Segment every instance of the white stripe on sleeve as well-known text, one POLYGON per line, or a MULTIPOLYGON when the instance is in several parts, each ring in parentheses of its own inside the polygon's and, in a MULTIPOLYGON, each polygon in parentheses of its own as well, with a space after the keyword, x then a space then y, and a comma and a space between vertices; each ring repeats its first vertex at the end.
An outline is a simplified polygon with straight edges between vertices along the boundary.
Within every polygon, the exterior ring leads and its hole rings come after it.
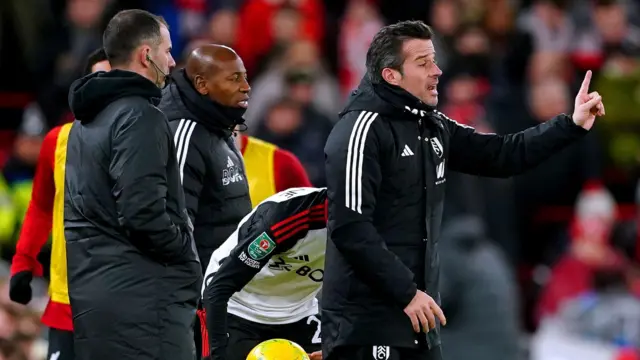
POLYGON ((347 152, 346 174, 345 187, 345 203, 346 207, 361 214, 362 212, 362 176, 364 152, 365 144, 368 132, 371 124, 378 115, 377 113, 362 111, 358 117, 353 127, 350 137, 347 152))
POLYGON ((176 147, 179 170, 181 182, 183 181, 184 166, 186 162, 188 149, 190 144, 190 139, 194 129, 196 125, 196 122, 186 119, 181 119, 179 124, 175 135, 174 140, 176 147))

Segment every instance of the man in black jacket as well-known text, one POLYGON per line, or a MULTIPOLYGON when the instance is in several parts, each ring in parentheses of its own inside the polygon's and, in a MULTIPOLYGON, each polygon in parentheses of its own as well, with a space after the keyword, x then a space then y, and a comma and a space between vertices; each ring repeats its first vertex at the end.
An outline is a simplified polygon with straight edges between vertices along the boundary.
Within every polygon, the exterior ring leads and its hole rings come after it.
POLYGON ((460 125, 435 109, 438 100, 437 83, 441 72, 436 63, 431 28, 419 21, 409 21, 383 27, 374 38, 367 53, 367 74, 352 95, 325 146, 329 207, 328 238, 323 295, 322 326, 323 355, 325 359, 334 360, 382 359, 395 360, 420 359, 441 360, 439 328, 446 320, 441 310, 438 288, 439 260, 437 249, 443 208, 447 169, 478 175, 504 177, 520 173, 536 165, 584 135, 593 124, 596 115, 605 113, 601 98, 597 93, 587 93, 591 73, 589 71, 577 98, 573 116, 560 115, 545 123, 517 134, 504 136, 476 133, 473 128, 460 125))
MULTIPOLYGON (((246 78, 246 71, 242 61, 232 49, 218 45, 206 45, 196 49, 188 56, 185 68, 176 71, 172 77, 173 82, 164 90, 159 108, 166 114, 173 132, 181 178, 184 190, 187 211, 194 225, 194 237, 204 272, 212 253, 229 237, 243 217, 251 211, 252 207, 242 156, 236 147, 232 135, 235 127, 244 123, 243 115, 246 109, 250 87, 246 78)), ((207 355, 209 344, 202 344, 198 336, 205 323, 205 315, 199 310, 200 327, 195 327, 198 356, 201 350, 207 355)))
POLYGON ((172 135, 166 117, 154 106, 159 102, 166 72, 175 64, 170 54, 171 44, 168 28, 162 19, 141 10, 129 10, 118 13, 109 23, 103 35, 104 48, 113 71, 99 72, 78 80, 72 85, 69 96, 70 106, 77 120, 69 133, 66 164, 64 224, 67 248, 68 282, 75 334, 76 358, 97 360, 192 359, 194 350, 191 332, 202 278, 202 272, 193 241, 190 222, 186 211, 172 135))

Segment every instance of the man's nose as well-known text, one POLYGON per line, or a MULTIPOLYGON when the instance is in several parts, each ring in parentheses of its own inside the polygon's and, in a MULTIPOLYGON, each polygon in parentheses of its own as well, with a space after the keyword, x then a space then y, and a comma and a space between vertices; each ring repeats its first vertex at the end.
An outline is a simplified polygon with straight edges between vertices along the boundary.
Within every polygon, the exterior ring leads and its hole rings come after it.
POLYGON ((436 64, 434 64, 434 72, 433 76, 436 77, 440 77, 443 73, 439 66, 436 64))
POLYGON ((247 80, 244 80, 241 86, 240 91, 244 93, 249 93, 251 91, 251 87, 248 82, 247 80))

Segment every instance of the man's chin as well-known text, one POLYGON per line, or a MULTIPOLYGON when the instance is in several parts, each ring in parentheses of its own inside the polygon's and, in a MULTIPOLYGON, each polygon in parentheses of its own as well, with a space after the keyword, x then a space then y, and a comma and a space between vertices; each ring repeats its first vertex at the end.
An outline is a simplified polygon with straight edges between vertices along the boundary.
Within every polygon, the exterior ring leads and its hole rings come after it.
POLYGON ((427 99, 425 99, 424 103, 429 106, 436 107, 438 104, 438 96, 428 96, 427 99))

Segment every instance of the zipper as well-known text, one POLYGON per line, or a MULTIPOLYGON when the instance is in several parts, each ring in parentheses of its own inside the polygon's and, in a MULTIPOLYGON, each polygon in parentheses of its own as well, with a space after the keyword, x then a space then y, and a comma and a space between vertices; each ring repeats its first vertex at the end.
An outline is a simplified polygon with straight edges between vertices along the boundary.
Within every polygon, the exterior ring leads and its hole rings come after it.
POLYGON ((425 163, 426 159, 422 142, 424 140, 424 128, 422 119, 420 118, 418 121, 418 125, 419 135, 418 139, 420 140, 419 145, 419 149, 421 157, 421 168, 422 190, 424 194, 422 208, 422 217, 424 222, 423 227, 424 234, 423 235, 423 242, 428 242, 428 235, 426 217, 426 208, 428 203, 427 199, 428 193, 427 195, 426 172, 425 163))
MULTIPOLYGON (((426 178, 426 155, 424 150, 423 141, 427 139, 424 138, 424 126, 421 117, 418 121, 419 134, 419 143, 421 159, 421 172, 423 197, 422 210, 423 232, 423 252, 424 256, 423 260, 425 267, 428 265, 430 268, 430 261, 431 255, 430 246, 428 241, 429 237, 427 225, 427 208, 428 202, 427 195, 428 197, 426 178)), ((421 284, 424 291, 428 291, 428 282, 429 272, 424 268, 422 278, 423 284, 421 284)), ((428 349, 432 348, 432 342, 428 332, 424 337, 428 349)))

